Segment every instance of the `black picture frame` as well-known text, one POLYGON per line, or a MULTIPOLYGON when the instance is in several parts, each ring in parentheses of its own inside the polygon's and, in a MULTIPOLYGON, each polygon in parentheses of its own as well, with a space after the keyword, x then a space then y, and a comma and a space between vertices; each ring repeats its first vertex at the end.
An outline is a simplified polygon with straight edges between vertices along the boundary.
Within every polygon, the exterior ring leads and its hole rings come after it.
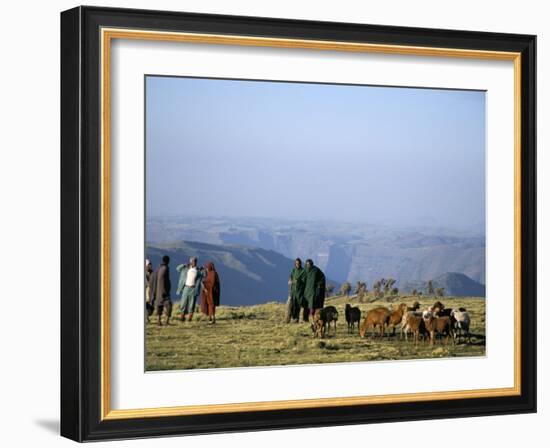
POLYGON ((61 344, 61 435, 77 441, 129 438, 339 425, 536 412, 536 269, 536 36, 527 35, 278 19, 92 7, 78 7, 61 13, 61 344), (298 39, 372 43, 411 46, 514 52, 521 53, 521 356, 521 394, 510 396, 280 410, 101 420, 101 256, 100 249, 101 227, 100 76, 100 31, 103 27, 298 39))

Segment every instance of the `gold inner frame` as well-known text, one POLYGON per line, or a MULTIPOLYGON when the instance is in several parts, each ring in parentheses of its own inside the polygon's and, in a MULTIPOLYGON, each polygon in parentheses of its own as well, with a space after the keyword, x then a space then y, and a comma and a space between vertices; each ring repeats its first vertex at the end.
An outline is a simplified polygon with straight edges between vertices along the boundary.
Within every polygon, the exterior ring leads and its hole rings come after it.
POLYGON ((474 398, 521 395, 521 246, 521 53, 475 50, 328 41, 187 33, 149 31, 130 29, 101 28, 101 229, 101 348, 101 420, 172 416, 251 411, 297 409, 324 407, 474 398), (514 387, 468 390, 395 394, 312 399, 272 401, 130 409, 111 409, 110 370, 110 163, 110 52, 112 39, 122 39, 210 44, 303 49, 354 52, 499 60, 513 61, 514 65, 514 307, 515 311, 514 336, 514 387))

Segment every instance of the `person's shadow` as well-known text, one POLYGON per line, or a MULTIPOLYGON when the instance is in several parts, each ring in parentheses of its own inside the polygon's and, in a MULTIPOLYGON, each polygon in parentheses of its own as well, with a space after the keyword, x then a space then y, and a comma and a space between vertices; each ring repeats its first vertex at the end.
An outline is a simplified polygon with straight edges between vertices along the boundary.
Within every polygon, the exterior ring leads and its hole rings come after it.
POLYGON ((60 425, 58 420, 49 419, 39 419, 34 421, 34 423, 38 426, 51 433, 58 434, 60 433, 60 425))

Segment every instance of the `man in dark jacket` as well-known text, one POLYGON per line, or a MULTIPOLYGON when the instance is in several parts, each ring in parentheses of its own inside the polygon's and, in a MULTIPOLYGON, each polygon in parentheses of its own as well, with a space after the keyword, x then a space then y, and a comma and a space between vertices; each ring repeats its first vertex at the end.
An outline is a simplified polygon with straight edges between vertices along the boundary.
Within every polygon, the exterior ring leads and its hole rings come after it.
POLYGON ((151 283, 154 272, 153 266, 150 260, 147 259, 145 262, 145 304, 146 318, 146 322, 149 323, 150 317, 154 311, 154 305, 153 294, 150 288, 151 283))
POLYGON ((150 291, 152 291, 154 296, 154 301, 158 315, 158 325, 162 325, 161 318, 164 310, 166 317, 166 324, 168 326, 172 311, 172 304, 170 295, 171 289, 171 284, 170 280, 169 267, 168 265, 170 260, 169 256, 164 255, 161 263, 151 278, 151 282, 150 291))
POLYGON ((289 280, 290 286, 290 291, 288 303, 288 309, 286 322, 289 323, 291 319, 295 322, 299 321, 300 308, 304 307, 304 321, 307 321, 309 313, 307 307, 307 303, 305 303, 304 295, 305 285, 305 271, 302 266, 302 262, 300 258, 297 258, 294 263, 294 267, 291 272, 289 280))
POLYGON ((326 285, 326 281, 324 273, 319 268, 314 265, 312 259, 306 260, 305 275, 305 281, 304 296, 311 318, 317 309, 323 308, 324 304, 326 285))

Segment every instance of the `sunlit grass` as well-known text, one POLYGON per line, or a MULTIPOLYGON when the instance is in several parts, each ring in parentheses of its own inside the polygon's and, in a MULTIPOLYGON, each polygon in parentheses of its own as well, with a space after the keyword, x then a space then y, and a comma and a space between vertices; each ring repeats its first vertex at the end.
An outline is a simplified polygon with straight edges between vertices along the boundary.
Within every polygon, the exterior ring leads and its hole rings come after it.
MULTIPOLYGON (((180 322, 177 318, 177 306, 170 326, 158 326, 154 315, 146 326, 146 370, 201 369, 211 368, 329 363, 471 356, 483 356, 485 352, 485 300, 478 298, 441 298, 446 307, 465 307, 471 315, 471 343, 447 344, 438 340, 434 346, 421 342, 417 344, 400 340, 398 327, 396 337, 372 338, 360 338, 357 331, 353 334, 348 334, 344 311, 345 303, 360 307, 363 317, 368 310, 377 306, 390 306, 403 302, 411 304, 418 298, 402 296, 390 303, 384 300, 371 302, 369 296, 365 303, 359 303, 357 297, 335 297, 326 300, 325 305, 335 305, 339 312, 337 334, 321 339, 314 338, 309 323, 284 323, 285 305, 281 303, 270 303, 245 307, 220 306, 217 310, 217 323, 209 326, 205 317, 197 313, 193 322, 180 322)), ((419 300, 423 308, 433 304, 435 298, 430 297, 419 300)))

